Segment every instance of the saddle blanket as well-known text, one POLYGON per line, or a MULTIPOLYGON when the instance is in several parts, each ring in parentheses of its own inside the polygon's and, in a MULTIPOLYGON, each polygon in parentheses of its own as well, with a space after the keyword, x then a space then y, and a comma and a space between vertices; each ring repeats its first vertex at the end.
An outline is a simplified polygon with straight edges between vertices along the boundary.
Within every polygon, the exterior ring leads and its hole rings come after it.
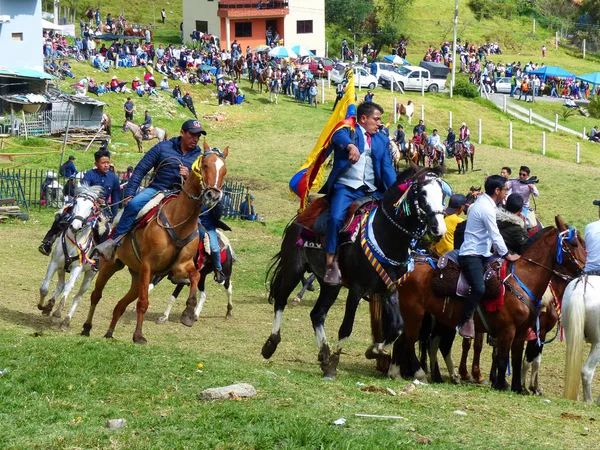
MULTIPOLYGON (((296 246, 302 246, 306 248, 315 248, 320 249, 324 247, 325 241, 326 228, 329 217, 330 207, 323 196, 313 201, 307 208, 307 209, 297 216, 296 223, 304 227, 296 246)), ((364 215, 377 206, 377 204, 372 197, 361 197, 353 202, 348 209, 344 223, 340 235, 339 243, 341 244, 355 241, 359 231, 361 221, 364 215)))
MULTIPOLYGON (((438 270, 432 282, 432 288, 437 295, 444 297, 467 297, 470 291, 470 287, 466 279, 460 269, 458 262, 458 251, 455 250, 442 256, 438 262, 438 270)), ((502 264, 499 270, 493 266, 499 263, 500 258, 490 260, 484 271, 485 288, 485 293, 483 297, 483 304, 487 312, 493 312, 498 311, 503 307, 505 289, 502 280, 506 277, 507 261, 502 264)))
MULTIPOLYGON (((211 255, 208 234, 205 234, 205 238, 199 240, 198 250, 195 258, 196 266, 200 271, 207 263, 211 262, 210 255, 211 255)), ((219 230, 217 230, 217 234, 219 238, 220 258, 221 262, 225 261, 227 257, 227 249, 230 244, 228 238, 219 230)))

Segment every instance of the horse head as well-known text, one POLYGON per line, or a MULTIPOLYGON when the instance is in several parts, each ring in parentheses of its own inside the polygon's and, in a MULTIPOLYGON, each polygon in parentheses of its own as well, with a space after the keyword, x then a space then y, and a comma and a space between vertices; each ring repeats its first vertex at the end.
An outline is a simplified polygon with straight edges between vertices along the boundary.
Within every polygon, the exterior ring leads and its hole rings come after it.
POLYGON ((558 230, 558 244, 561 248, 557 250, 557 262, 562 265, 568 270, 573 273, 578 274, 582 273, 586 262, 587 254, 584 240, 579 231, 574 227, 569 227, 558 214, 555 218, 555 223, 558 230))
POLYGON ((72 219, 70 220, 69 227, 72 232, 76 233, 80 230, 87 224, 88 220, 98 209, 97 201, 103 192, 103 186, 90 186, 86 184, 82 184, 76 189, 74 203, 72 209, 72 219))
POLYGON ((410 161, 410 167, 398 175, 394 185, 386 191, 383 202, 383 207, 389 211, 393 208, 390 218, 395 223, 404 217, 405 221, 402 227, 407 228, 412 237, 419 238, 427 232, 432 236, 436 238, 444 236, 446 232, 446 225, 444 221, 444 199, 446 195, 443 188, 442 173, 438 168, 421 168, 410 161))
POLYGON ((130 124, 129 120, 125 120, 124 124, 123 125, 122 130, 121 130, 123 133, 128 131, 130 129, 129 126, 129 122, 130 124))
POLYGON ((222 192, 221 188, 223 184, 227 171, 226 164, 226 157, 228 156, 229 146, 222 151, 217 148, 211 148, 205 140, 203 144, 203 153, 197 160, 192 167, 193 171, 199 179, 202 191, 200 199, 205 206, 211 207, 217 204, 222 199, 222 192))

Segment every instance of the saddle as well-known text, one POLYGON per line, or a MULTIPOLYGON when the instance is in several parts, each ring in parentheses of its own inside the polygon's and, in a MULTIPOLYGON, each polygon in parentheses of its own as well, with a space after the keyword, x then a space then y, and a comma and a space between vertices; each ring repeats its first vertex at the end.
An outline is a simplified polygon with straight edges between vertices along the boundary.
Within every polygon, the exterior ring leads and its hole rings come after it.
MULTIPOLYGON (((206 233, 203 239, 199 240, 198 250, 194 259, 195 264, 198 270, 202 270, 205 266, 211 262, 211 258, 210 245, 208 233, 206 233)), ((223 232, 217 229, 216 231, 218 236, 220 255, 221 262, 225 261, 227 257, 226 251, 229 246, 229 241, 223 232)))
MULTIPOLYGON (((466 279, 460 269, 458 262, 458 251, 454 250, 442 256, 438 262, 438 267, 432 281, 432 289, 435 294, 441 297, 467 297, 470 291, 470 287, 466 279)), ((482 298, 485 309, 489 312, 497 311, 501 309, 504 301, 504 295, 505 289, 502 281, 506 276, 507 261, 502 264, 500 257, 490 262, 484 269, 485 292, 482 298)))
MULTIPOLYGON (((301 213, 296 218, 295 223, 301 225, 304 229, 301 234, 302 241, 300 244, 305 247, 311 247, 322 248, 324 245, 327 223, 329 218, 330 206, 323 196, 311 202, 309 206, 301 213)), ((377 206, 377 202, 370 195, 356 199, 347 210, 345 221, 340 232, 340 245, 344 243, 354 242, 357 236, 363 216, 377 206)))

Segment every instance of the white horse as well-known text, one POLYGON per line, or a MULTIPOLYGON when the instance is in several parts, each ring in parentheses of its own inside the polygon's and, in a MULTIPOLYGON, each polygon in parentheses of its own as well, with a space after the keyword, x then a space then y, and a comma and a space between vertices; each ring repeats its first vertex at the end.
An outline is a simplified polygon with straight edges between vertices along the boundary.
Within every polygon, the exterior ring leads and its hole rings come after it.
MULTIPOLYGON (((565 332, 567 351, 565 369, 565 378, 564 397, 573 400, 577 400, 580 376, 583 383, 584 402, 593 402, 591 387, 595 369, 600 361, 600 276, 585 275, 573 281, 567 286, 563 298, 563 324, 565 332), (584 339, 592 344, 591 350, 584 366, 583 364, 583 343, 584 339)), ((600 395, 597 401, 600 405, 600 395)))
POLYGON ((415 109, 414 103, 410 100, 409 100, 406 106, 402 104, 397 105, 397 108, 396 106, 398 116, 406 115, 406 116, 410 125, 412 121, 412 117, 414 113, 414 107, 415 109))
POLYGON ((270 94, 270 101, 273 102, 273 95, 275 98, 275 103, 278 104, 278 95, 281 93, 282 89, 282 85, 281 78, 276 78, 271 81, 269 90, 270 94))
POLYGON ((51 255, 51 260, 48 266, 45 278, 40 289, 40 299, 38 305, 43 314, 49 316, 54 306, 56 300, 60 295, 60 301, 52 317, 52 322, 59 323, 61 318, 61 313, 68 297, 80 275, 84 272, 84 278, 80 288, 74 298, 70 310, 60 326, 63 330, 68 329, 72 317, 81 298, 88 289, 96 273, 93 269, 92 262, 89 256, 97 243, 94 235, 100 236, 107 232, 108 220, 100 211, 97 201, 103 192, 103 186, 90 186, 83 184, 76 189, 76 194, 71 212, 72 218, 67 229, 60 234, 58 241, 51 255), (49 285, 56 272, 58 272, 58 280, 56 288, 48 303, 44 305, 44 300, 49 290, 49 285), (69 270, 70 276, 68 281, 65 285, 65 274, 69 270))
POLYGON ((158 142, 167 140, 167 132, 163 129, 158 127, 154 127, 148 131, 148 137, 143 136, 142 127, 131 121, 126 120, 123 125, 122 132, 131 131, 136 142, 138 147, 138 151, 141 153, 143 152, 142 143, 143 140, 150 140, 157 139, 160 141, 158 142))

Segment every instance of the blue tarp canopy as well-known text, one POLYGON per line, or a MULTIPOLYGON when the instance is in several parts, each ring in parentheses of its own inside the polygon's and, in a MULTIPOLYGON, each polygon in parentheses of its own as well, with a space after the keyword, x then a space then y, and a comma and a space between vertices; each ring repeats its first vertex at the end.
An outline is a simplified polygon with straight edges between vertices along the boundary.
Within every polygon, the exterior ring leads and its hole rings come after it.
POLYGON ((547 77, 576 78, 576 75, 561 68, 556 66, 545 66, 530 72, 529 71, 529 75, 537 75, 544 79, 547 77))
POLYGON ((596 73, 592 73, 576 77, 580 80, 582 80, 595 86, 600 84, 600 72, 594 72, 596 73))
POLYGON ((397 55, 388 55, 383 57, 384 60, 394 64, 406 65, 410 65, 409 62, 397 55))
POLYGON ((120 35, 109 33, 105 33, 107 34, 102 34, 93 36, 93 39, 95 39, 111 41, 122 39, 133 39, 131 40, 139 39, 143 39, 143 37, 137 36, 130 36, 120 35))
POLYGON ((0 75, 16 77, 53 80, 55 77, 47 73, 30 68, 18 67, 8 67, 0 66, 0 75))

